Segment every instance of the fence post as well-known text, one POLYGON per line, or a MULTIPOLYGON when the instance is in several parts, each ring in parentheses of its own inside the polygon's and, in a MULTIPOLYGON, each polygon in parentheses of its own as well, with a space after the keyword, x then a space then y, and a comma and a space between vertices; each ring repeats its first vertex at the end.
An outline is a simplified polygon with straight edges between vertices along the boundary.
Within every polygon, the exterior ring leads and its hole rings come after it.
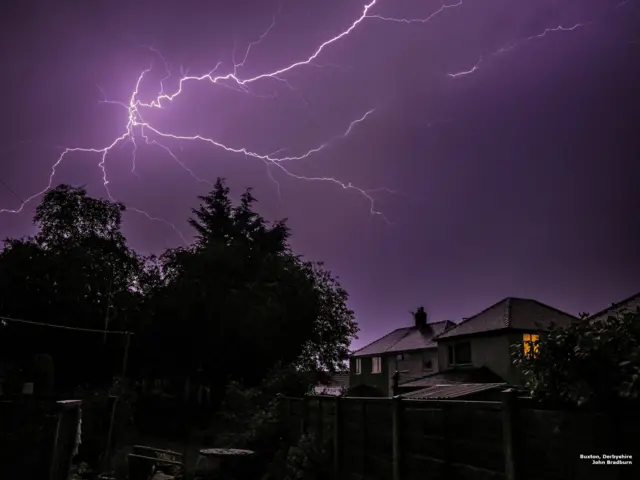
POLYGON ((49 480, 55 480, 59 468, 60 456, 60 434, 62 419, 62 414, 58 407, 56 409, 55 416, 56 420, 55 423, 56 425, 53 443, 49 469, 49 480))
POLYGON ((401 461, 401 419, 402 411, 401 396, 396 396, 392 398, 392 456, 393 476, 393 480, 400 480, 401 476, 401 467, 400 469, 401 461))
POLYGON ((367 478, 368 469, 367 446, 368 427, 366 407, 366 402, 363 398, 361 401, 362 411, 361 410, 362 418, 362 464, 361 473, 363 478, 367 478))
POLYGON ((515 413, 517 406, 517 392, 512 389, 508 389, 502 392, 502 409, 503 431, 503 448, 505 460, 505 480, 516 480, 516 452, 514 447, 515 441, 515 413))
POLYGON ((452 437, 450 425, 451 421, 451 414, 449 408, 449 404, 444 400, 439 405, 442 417, 443 439, 444 451, 443 458, 444 462, 443 469, 444 473, 443 477, 448 478, 452 477, 452 437))
POLYGON ((323 408, 323 402, 321 396, 315 396, 318 403, 317 409, 316 428, 315 437, 317 445, 321 447, 323 443, 324 436, 323 427, 324 429, 323 408))
POLYGON ((309 417, 309 403, 310 399, 309 395, 305 394, 302 400, 302 409, 301 430, 301 434, 306 435, 308 431, 309 417))
POLYGON ((341 466, 341 431, 342 427, 341 410, 341 397, 336 397, 335 410, 333 429, 333 470, 336 477, 340 474, 341 466))

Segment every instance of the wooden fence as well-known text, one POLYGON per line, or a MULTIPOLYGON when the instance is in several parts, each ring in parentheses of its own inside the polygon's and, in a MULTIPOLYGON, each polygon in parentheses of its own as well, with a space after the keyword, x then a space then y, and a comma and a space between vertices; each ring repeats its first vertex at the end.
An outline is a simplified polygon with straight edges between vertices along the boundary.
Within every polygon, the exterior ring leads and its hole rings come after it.
POLYGON ((283 416, 293 434, 310 433, 327 446, 337 478, 348 480, 452 480, 457 479, 490 480, 521 480, 600 479, 615 480, 639 478, 640 444, 638 431, 640 412, 611 414, 590 412, 545 410, 515 396, 513 392, 505 392, 502 402, 478 401, 454 401, 308 396, 304 398, 284 398, 282 404, 283 416), (608 465, 596 465, 579 455, 632 455, 639 454, 633 465, 608 465))

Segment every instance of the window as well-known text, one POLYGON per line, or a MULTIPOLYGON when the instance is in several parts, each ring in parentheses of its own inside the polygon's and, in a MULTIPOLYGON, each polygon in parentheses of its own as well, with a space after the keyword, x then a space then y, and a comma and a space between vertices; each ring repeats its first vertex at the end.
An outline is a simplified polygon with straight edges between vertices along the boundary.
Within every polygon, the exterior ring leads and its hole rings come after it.
POLYGON ((361 374, 362 367, 362 363, 360 358, 356 358, 358 359, 355 359, 355 374, 359 375, 360 374, 361 374))
POLYGON ((466 365, 471 364, 471 347, 469 342, 465 342, 463 343, 459 343, 448 347, 449 361, 449 365, 466 365))
POLYGON ((404 354, 402 353, 397 354, 397 358, 396 356, 397 361, 403 361, 404 359, 404 354))
POLYGON ((523 336, 524 354, 527 356, 537 357, 539 351, 539 347, 538 343, 539 339, 539 334, 524 334, 523 336))
POLYGON ((381 367, 381 357, 373 357, 372 360, 372 374, 381 373, 382 368, 381 367))

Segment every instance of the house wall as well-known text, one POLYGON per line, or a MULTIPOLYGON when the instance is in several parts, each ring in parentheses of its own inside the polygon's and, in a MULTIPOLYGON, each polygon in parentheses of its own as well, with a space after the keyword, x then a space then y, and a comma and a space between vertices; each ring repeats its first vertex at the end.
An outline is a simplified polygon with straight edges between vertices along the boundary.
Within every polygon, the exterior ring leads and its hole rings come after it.
POLYGON ((400 371, 404 377, 421 377, 438 371, 438 348, 431 348, 433 349, 410 351, 412 352, 403 352, 404 359, 399 361, 397 358, 397 353, 390 355, 388 360, 389 364, 389 391, 392 392, 393 382, 393 376, 396 370, 400 371), (425 360, 431 360, 432 364, 432 369, 425 369, 425 360))
POLYGON ((351 387, 360 384, 372 386, 379 388, 389 396, 393 395, 393 376, 396 370, 401 371, 403 375, 410 376, 421 377, 438 371, 438 352, 437 348, 425 350, 419 350, 408 352, 403 352, 404 359, 399 361, 397 357, 399 352, 382 356, 382 372, 379 374, 371 374, 372 360, 373 357, 358 357, 362 359, 362 374, 358 375, 355 374, 355 358, 350 359, 350 370, 349 383, 351 387), (428 370, 424 368, 424 363, 427 358, 432 361, 432 369, 428 370))
POLYGON ((513 358, 511 354, 515 348, 511 346, 522 341, 522 336, 524 332, 506 332, 501 334, 475 335, 471 337, 445 339, 438 341, 438 350, 439 364, 443 369, 453 367, 449 365, 448 350, 448 346, 468 341, 471 345, 471 354, 472 366, 478 368, 485 366, 509 383, 516 384, 522 384, 523 377, 513 364, 513 358))
POLYGON ((376 374, 371 373, 372 369, 372 357, 356 357, 362 360, 361 374, 355 374, 356 368, 355 369, 356 358, 350 358, 349 379, 349 384, 350 388, 360 385, 367 385, 377 388, 386 394, 389 390, 388 382, 389 374, 388 358, 382 357, 381 372, 376 374))

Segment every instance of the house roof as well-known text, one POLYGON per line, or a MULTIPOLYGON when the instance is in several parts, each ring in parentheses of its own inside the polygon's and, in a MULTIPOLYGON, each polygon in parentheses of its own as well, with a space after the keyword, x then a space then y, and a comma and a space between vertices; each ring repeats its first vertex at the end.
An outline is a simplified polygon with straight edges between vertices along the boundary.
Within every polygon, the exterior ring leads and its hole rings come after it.
POLYGON ((632 312, 640 307, 640 293, 636 294, 610 306, 590 316, 588 320, 593 321, 602 320, 607 318, 618 313, 622 313, 626 311, 632 312))
POLYGON ((357 357, 407 351, 424 349, 437 347, 434 337, 442 333, 448 328, 454 327, 455 323, 448 320, 438 322, 428 323, 428 329, 421 329, 415 326, 396 329, 388 334, 360 349, 352 353, 352 356, 357 357))
POLYGON ((422 388, 440 385, 448 385, 478 383, 504 383, 504 380, 487 367, 474 368, 470 367, 453 368, 425 376, 419 379, 412 380, 398 385, 401 388, 422 388))
POLYGON ((439 335, 437 339, 445 339, 465 335, 470 335, 499 330, 536 330, 540 328, 548 328, 551 323, 560 326, 568 326, 578 318, 535 300, 518 298, 508 297, 456 325, 456 326, 439 335))
POLYGON ((458 398, 485 391, 501 389, 507 388, 506 383, 467 383, 465 384, 439 385, 432 386, 408 393, 402 395, 403 398, 412 399, 445 399, 458 398))

